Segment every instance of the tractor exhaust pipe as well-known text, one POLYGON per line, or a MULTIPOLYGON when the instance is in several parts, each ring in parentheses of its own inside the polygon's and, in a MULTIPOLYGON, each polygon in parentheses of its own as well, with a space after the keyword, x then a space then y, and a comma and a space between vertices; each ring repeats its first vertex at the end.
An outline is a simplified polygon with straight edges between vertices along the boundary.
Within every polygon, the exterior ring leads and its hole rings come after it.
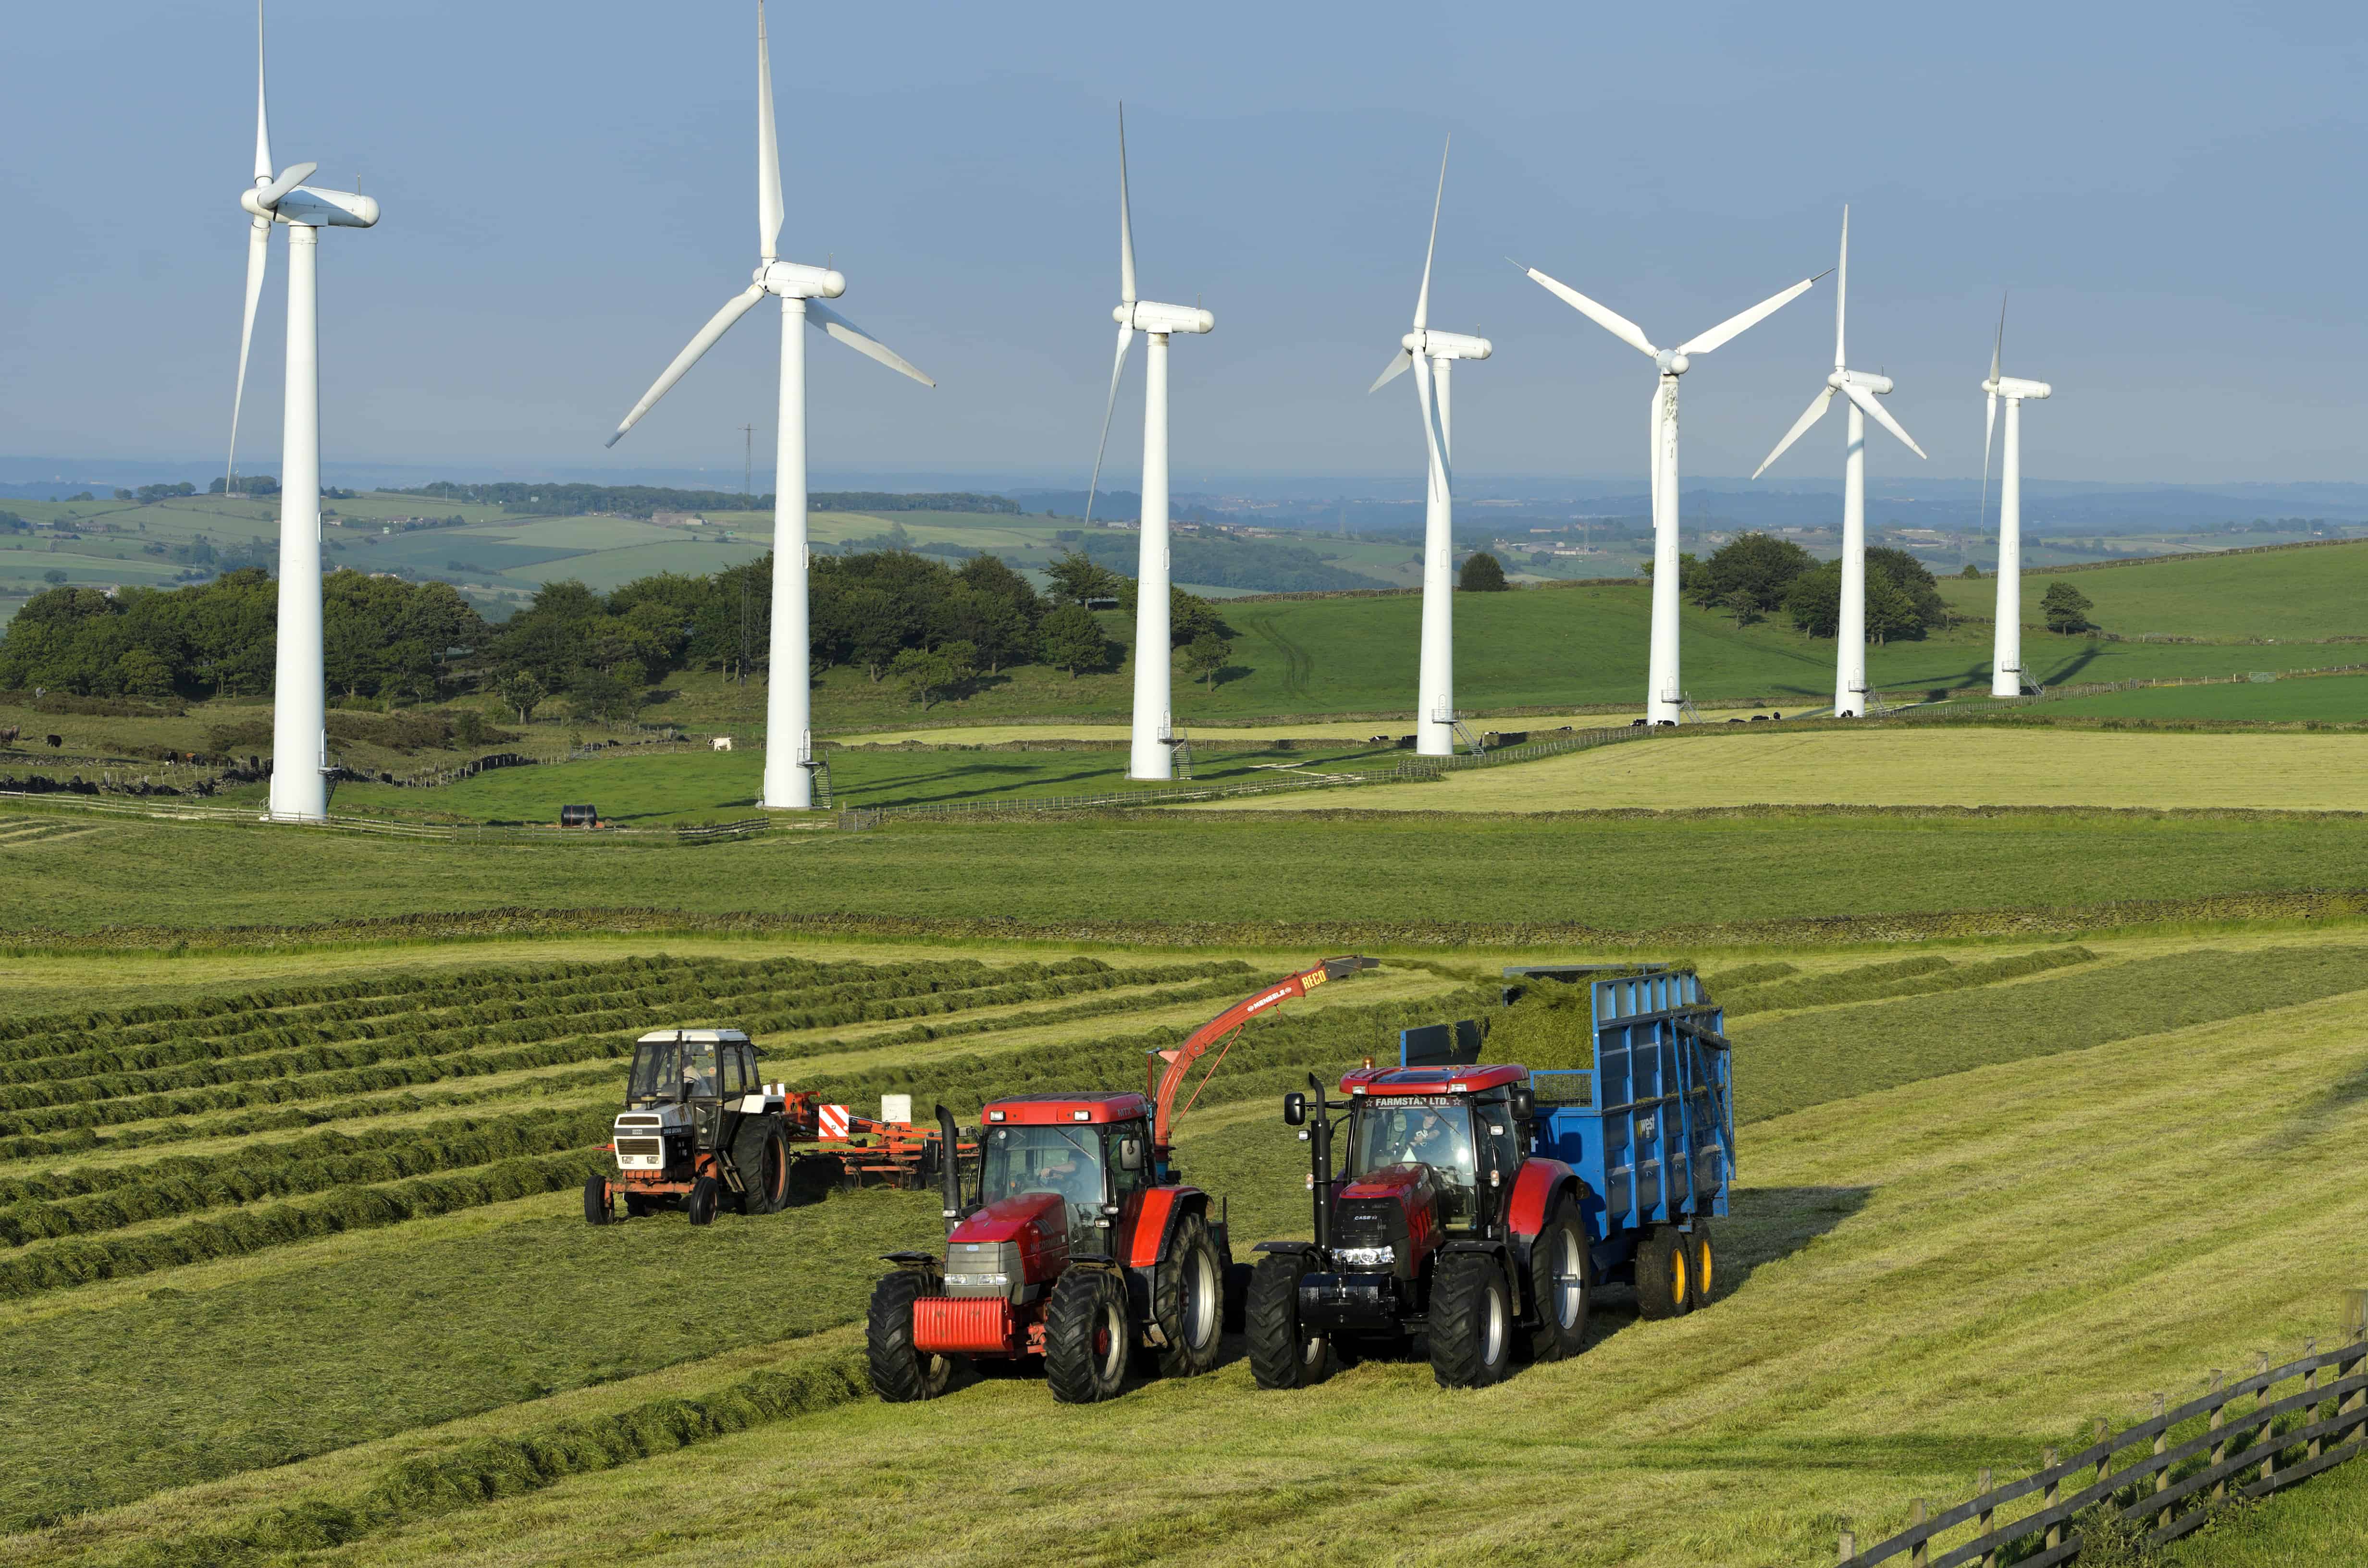
POLYGON ((1330 1268, 1330 1204, 1334 1182, 1331 1146, 1333 1131, 1329 1107, 1322 1082, 1312 1073, 1307 1079, 1314 1095, 1313 1114, 1309 1127, 1313 1205, 1313 1232, 1315 1244, 1325 1268, 1330 1268))
POLYGON ((943 1198, 943 1217, 950 1230, 962 1216, 962 1210, 959 1165, 959 1143, 957 1128, 951 1112, 940 1103, 934 1108, 941 1140, 940 1166, 943 1198))

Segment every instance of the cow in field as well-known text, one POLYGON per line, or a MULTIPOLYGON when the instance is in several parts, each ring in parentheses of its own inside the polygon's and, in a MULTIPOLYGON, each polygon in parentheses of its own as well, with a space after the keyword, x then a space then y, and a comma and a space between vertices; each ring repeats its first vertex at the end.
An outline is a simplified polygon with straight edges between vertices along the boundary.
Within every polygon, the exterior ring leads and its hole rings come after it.
POLYGON ((713 737, 712 744, 712 749, 716 752, 731 752, 734 748, 733 737, 725 736, 713 737))
POLYGON ((45 738, 48 745, 53 748, 63 747, 63 737, 57 734, 49 734, 45 738))

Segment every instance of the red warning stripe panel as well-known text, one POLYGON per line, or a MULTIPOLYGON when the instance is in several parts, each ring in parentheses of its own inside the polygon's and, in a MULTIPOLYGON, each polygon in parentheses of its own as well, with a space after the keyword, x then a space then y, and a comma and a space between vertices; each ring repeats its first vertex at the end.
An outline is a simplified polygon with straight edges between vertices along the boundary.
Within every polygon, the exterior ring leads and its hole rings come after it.
POLYGON ((826 1105, 818 1108, 819 1131, 822 1136, 826 1138, 844 1139, 848 1135, 850 1114, 848 1108, 843 1105, 826 1105))

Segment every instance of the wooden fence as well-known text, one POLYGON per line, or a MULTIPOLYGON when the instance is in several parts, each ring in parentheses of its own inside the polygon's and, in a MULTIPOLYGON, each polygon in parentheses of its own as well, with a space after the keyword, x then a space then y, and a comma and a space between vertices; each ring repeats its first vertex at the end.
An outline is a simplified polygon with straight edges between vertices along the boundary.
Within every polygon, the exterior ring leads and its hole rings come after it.
POLYGON ((2155 1393, 2151 1415, 2134 1426, 2109 1434, 2101 1418, 2092 1445, 2066 1457, 2046 1449, 2039 1470, 2019 1481, 1995 1486, 1990 1470, 1981 1471, 1972 1499, 1932 1514, 1925 1498, 1911 1499, 1906 1529, 1861 1551, 1852 1529, 1840 1532, 1838 1559, 1840 1568, 1861 1568, 1903 1558, 1913 1568, 2051 1568, 2080 1558, 2082 1519, 2112 1519, 2137 1529, 2149 1548, 2169 1543, 2209 1522, 2214 1504, 2233 1496, 2260 1498, 2359 1456, 2368 1441, 2368 1291, 2352 1291, 2348 1305, 2347 1345, 2323 1353, 2309 1340, 2300 1358, 2273 1369, 2260 1351, 2254 1374, 2233 1382, 2214 1369, 2203 1397, 2169 1408, 2165 1394, 2155 1393), (1972 1536, 1944 1549, 1939 1538, 1970 1528, 1972 1536), (2037 1506, 2019 1514, 2011 1506, 2029 1501, 2037 1506))

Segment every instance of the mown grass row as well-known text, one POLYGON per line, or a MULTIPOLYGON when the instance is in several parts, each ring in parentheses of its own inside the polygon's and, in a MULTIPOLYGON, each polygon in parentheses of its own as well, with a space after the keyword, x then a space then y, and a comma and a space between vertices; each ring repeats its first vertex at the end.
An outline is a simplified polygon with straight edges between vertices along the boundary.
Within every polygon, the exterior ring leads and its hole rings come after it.
POLYGON ((461 1171, 371 1187, 348 1186, 313 1197, 240 1210, 129 1236, 79 1237, 35 1244, 0 1260, 0 1297, 18 1297, 51 1290, 243 1255, 348 1232, 372 1229, 576 1186, 598 1166, 598 1155, 586 1149, 540 1156, 518 1158, 461 1171))
POLYGON ((1213 978, 1125 996, 1104 996, 1067 1006, 999 1017, 919 1023, 896 1032, 848 1040, 836 1037, 821 1040, 772 1042, 762 1047, 765 1062, 802 1060, 855 1051, 867 1051, 989 1033, 1012 1033, 1098 1017, 1155 1010, 1193 1002, 1235 998, 1243 994, 1242 975, 1229 971, 1213 978))
POLYGON ((73 1235, 90 1234, 220 1208, 380 1183, 597 1145, 606 1140, 613 1111, 604 1108, 542 1108, 510 1117, 458 1119, 417 1128, 384 1129, 354 1135, 331 1131, 290 1142, 251 1144, 212 1159, 176 1156, 147 1165, 71 1171, 0 1182, 0 1244, 16 1246, 73 1235))
POLYGON ((1962 965, 1937 954, 1868 965, 1796 980, 1749 986, 1722 995, 1713 992, 1729 1018, 1761 1012, 1901 997, 1968 988, 2095 961, 2099 956, 2082 946, 2067 945, 1962 965))

